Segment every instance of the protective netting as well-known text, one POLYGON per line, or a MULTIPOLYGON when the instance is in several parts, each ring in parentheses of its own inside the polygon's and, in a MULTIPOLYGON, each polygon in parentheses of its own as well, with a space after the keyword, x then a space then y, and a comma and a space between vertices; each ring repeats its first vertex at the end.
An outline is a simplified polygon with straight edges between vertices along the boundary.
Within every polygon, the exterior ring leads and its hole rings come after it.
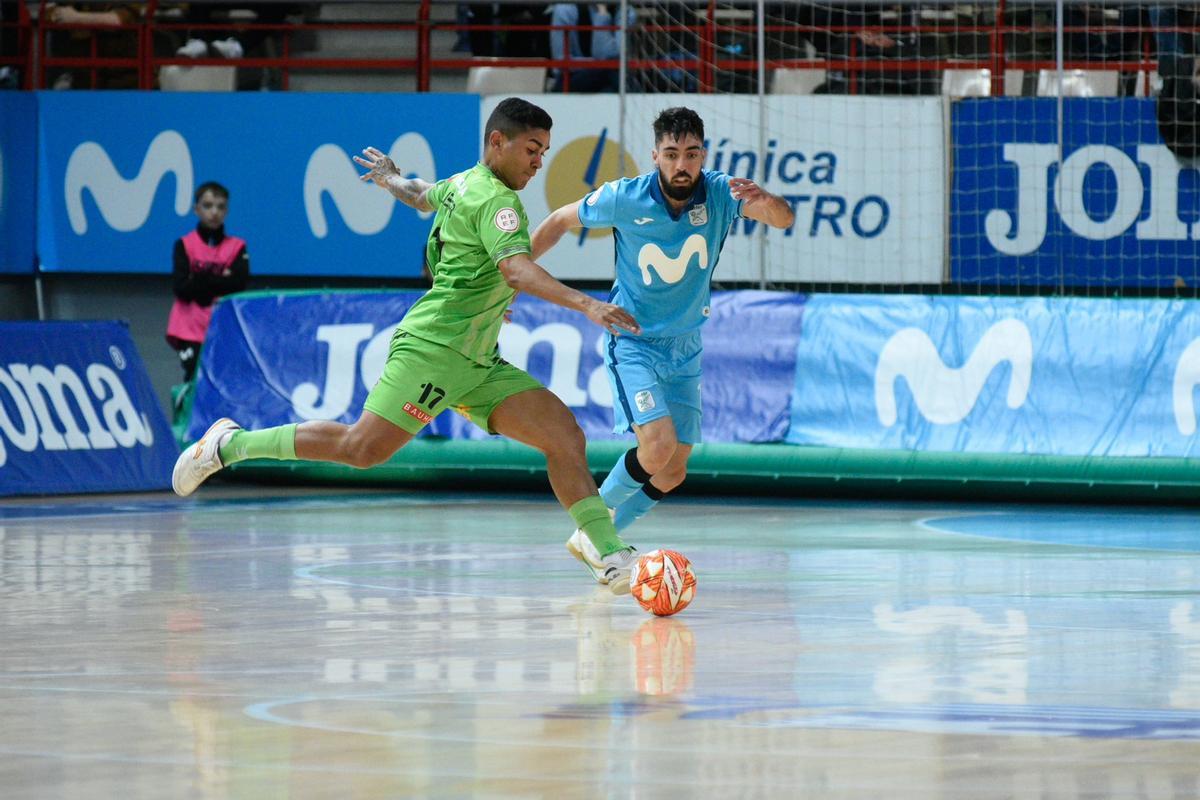
POLYGON ((820 290, 1115 294, 1187 294, 1200 280, 1196 267, 1200 230, 1200 172, 1197 168, 1196 8, 1192 5, 1034 0, 900 3, 858 2, 673 2, 632 4, 638 18, 628 38, 622 140, 639 142, 657 111, 672 104, 692 105, 706 121, 708 167, 755 179, 793 204, 798 218, 792 230, 767 232, 752 224, 734 226, 716 282, 820 290))

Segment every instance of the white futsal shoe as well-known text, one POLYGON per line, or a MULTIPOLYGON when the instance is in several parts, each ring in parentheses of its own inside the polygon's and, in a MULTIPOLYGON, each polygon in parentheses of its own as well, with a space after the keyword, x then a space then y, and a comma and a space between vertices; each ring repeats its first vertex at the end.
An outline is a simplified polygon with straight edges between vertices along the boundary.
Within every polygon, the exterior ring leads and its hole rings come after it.
POLYGON ((630 576, 632 567, 637 558, 636 548, 628 547, 602 558, 587 534, 577 528, 566 544, 568 551, 585 566, 599 584, 608 586, 612 594, 628 594, 630 590, 630 576))
POLYGON ((201 438, 183 451, 177 460, 173 470, 172 479, 173 490, 179 495, 186 497, 194 492, 204 481, 223 467, 219 455, 219 448, 234 432, 242 428, 238 424, 227 418, 222 418, 213 423, 201 438))

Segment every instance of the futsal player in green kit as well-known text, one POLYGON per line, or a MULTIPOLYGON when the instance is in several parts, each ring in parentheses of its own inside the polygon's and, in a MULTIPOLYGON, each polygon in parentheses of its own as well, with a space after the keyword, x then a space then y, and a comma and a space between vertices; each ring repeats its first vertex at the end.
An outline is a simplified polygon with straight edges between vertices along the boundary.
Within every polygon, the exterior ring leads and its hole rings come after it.
POLYGON ((499 330, 517 291, 578 311, 613 335, 640 330, 634 318, 620 307, 591 297, 557 281, 532 260, 529 223, 517 193, 535 175, 550 144, 551 117, 541 108, 515 97, 500 102, 486 123, 483 160, 470 169, 434 184, 415 178, 405 178, 388 156, 371 146, 354 160, 369 171, 361 178, 373 182, 413 209, 436 212, 425 258, 434 279, 433 287, 410 308, 393 336, 383 375, 368 395, 362 415, 353 425, 317 420, 254 431, 245 430, 230 419, 220 419, 180 455, 173 472, 173 490, 187 497, 206 479, 226 465, 253 458, 338 462, 363 469, 386 461, 446 407, 453 408, 490 433, 500 434, 540 450, 546 457, 548 475, 555 495, 601 554, 614 593, 626 593, 636 552, 620 539, 587 465, 584 436, 569 408, 538 381, 500 358, 497 346, 499 330))

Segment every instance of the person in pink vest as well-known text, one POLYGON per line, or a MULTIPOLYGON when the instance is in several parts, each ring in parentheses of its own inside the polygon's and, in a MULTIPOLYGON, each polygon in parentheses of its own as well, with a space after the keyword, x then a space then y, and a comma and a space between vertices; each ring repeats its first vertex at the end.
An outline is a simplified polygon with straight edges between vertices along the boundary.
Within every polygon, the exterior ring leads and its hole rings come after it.
POLYGON ((246 289, 249 277, 249 261, 245 241, 225 233, 224 222, 228 209, 229 191, 217 182, 206 182, 196 190, 194 212, 200 220, 196 228, 175 242, 173 257, 173 291, 176 298, 170 312, 166 334, 167 341, 179 354, 185 381, 190 382, 193 378, 201 345, 205 337, 216 299, 246 289))

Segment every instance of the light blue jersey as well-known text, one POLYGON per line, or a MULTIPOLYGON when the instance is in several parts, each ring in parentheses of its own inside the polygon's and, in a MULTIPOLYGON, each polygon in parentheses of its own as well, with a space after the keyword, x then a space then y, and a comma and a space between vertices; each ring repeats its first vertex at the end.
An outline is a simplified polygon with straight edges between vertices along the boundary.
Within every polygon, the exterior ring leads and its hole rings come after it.
POLYGON ((728 174, 704 170, 691 200, 678 216, 673 217, 661 190, 657 171, 606 183, 586 196, 579 208, 580 223, 586 228, 613 227, 616 246, 616 279, 610 300, 630 312, 642 328, 641 336, 655 338, 678 336, 698 329, 709 315, 711 277, 733 221, 741 216, 742 203, 731 196, 728 174))

